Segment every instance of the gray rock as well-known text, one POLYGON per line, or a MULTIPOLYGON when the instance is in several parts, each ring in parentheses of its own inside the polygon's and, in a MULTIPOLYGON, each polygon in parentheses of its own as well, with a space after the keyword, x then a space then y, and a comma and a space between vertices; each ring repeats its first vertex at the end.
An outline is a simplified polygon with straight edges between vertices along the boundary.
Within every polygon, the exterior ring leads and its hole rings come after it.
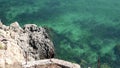
MULTIPOLYGON (((11 39, 16 42, 17 42, 17 46, 19 46, 22 50, 24 52, 22 52, 24 56, 27 60, 36 60, 48 58, 53 58, 54 56, 54 46, 52 42, 49 38, 49 35, 47 34, 45 29, 41 27, 36 26, 38 25, 32 24, 26 24, 22 29, 19 25, 18 22, 13 22, 15 23, 10 24, 10 26, 6 26, 1 23, 0 24, 2 25, 0 25, 2 28, 1 30, 5 32, 5 34, 1 33, 6 36, 6 29, 7 31, 8 32, 10 36, 9 36, 8 40, 11 39)), ((2 38, 2 35, 1 36, 2 38)))
POLYGON ((2 50, 0 50, 0 67, 4 68, 8 67, 11 68, 15 68, 13 67, 18 68, 19 66, 19 68, 23 67, 24 68, 24 66, 27 67, 25 66, 35 65, 35 66, 39 63, 38 67, 44 66, 45 65, 46 68, 46 64, 48 68, 50 66, 51 66, 52 63, 53 64, 57 66, 58 67, 54 67, 56 68, 60 67, 61 68, 65 67, 67 68, 71 67, 69 68, 80 68, 80 66, 79 65, 75 65, 75 64, 60 60, 54 59, 50 59, 53 58, 54 58, 54 46, 52 42, 49 37, 48 33, 47 33, 45 28, 39 27, 37 25, 33 24, 26 24, 22 29, 17 22, 13 23, 9 26, 7 26, 3 25, 0 21, 0 28, 1 26, 0 33, 0 45, 2 46, 2 50), (38 62, 39 61, 36 61, 40 59, 47 59, 45 60, 41 60, 38 62), (40 64, 43 63, 44 65, 42 65, 40 64), (50 65, 47 65, 49 64, 50 63, 50 65), (59 66, 64 66, 62 67, 59 66), (35 59, 35 63, 34 61, 35 59), (46 62, 43 62, 44 61, 46 62))
POLYGON ((29 56, 35 59, 36 60, 47 58, 53 58, 54 56, 54 47, 52 42, 49 38, 47 33, 46 33, 45 29, 41 27, 37 27, 37 25, 33 24, 28 24, 24 26, 23 29, 23 33, 22 31, 19 35, 18 41, 17 39, 18 43, 18 45, 26 52, 23 54, 27 54, 25 53, 29 54, 28 58, 29 56))

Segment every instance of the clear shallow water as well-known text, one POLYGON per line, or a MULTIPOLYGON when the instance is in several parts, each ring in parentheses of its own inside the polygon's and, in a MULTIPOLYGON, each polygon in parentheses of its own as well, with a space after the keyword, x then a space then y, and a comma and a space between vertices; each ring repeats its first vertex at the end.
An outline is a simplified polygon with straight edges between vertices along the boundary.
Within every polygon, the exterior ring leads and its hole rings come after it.
POLYGON ((12 22, 17 21, 19 22, 21 26, 27 23, 34 23, 38 25, 38 26, 42 26, 49 27, 50 33, 54 42, 56 50, 56 57, 66 60, 70 61, 75 62, 82 65, 84 68, 88 66, 90 66, 94 68, 96 68, 98 61, 98 57, 99 57, 100 63, 102 68, 118 68, 120 67, 119 62, 120 64, 120 31, 120 1, 118 0, 108 0, 110 1, 104 0, 56 0, 8 0, 0 0, 0 18, 4 23, 8 25, 12 22))

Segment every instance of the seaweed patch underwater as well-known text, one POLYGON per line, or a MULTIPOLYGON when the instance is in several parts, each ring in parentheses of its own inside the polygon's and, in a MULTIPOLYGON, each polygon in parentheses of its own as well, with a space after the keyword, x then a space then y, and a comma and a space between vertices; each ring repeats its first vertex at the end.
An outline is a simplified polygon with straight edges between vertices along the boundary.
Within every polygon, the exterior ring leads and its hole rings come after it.
POLYGON ((119 6, 120 8, 120 1, 118 0, 108 0, 110 1, 104 0, 56 0, 8 0, 0 0, 0 18, 6 25, 10 24, 10 22, 18 21, 19 22, 21 26, 27 23, 34 23, 38 25, 39 26, 44 26, 48 27, 49 30, 55 45, 56 51, 56 57, 78 63, 84 68, 89 67, 96 68, 98 60, 98 56, 100 58, 100 62, 101 68, 116 68, 120 67, 119 63, 120 63, 120 37, 120 11, 119 6))

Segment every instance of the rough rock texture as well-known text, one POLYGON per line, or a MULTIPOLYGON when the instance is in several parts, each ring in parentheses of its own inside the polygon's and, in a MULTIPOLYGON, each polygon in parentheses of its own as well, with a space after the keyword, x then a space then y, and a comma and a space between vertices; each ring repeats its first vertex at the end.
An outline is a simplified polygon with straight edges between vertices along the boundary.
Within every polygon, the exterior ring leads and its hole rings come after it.
POLYGON ((47 58, 53 58, 54 56, 54 48, 53 44, 50 40, 49 37, 44 28, 40 27, 36 27, 38 26, 34 24, 28 24, 24 26, 22 32, 19 33, 19 37, 17 38, 18 44, 18 45, 24 50, 25 54, 29 55, 27 56, 30 61, 29 57, 30 58, 32 58, 36 60, 47 58))
POLYGON ((10 26, 6 26, 4 25, 0 22, 0 64, 3 63, 10 64, 14 64, 16 62, 20 62, 20 63, 25 61, 40 60, 38 59, 53 58, 54 56, 54 47, 52 42, 49 38, 49 37, 44 28, 40 27, 36 27, 38 26, 34 24, 29 24, 25 25, 22 29, 17 22, 10 24, 10 26))
POLYGON ((49 38, 48 34, 46 32, 45 28, 39 27, 37 25, 33 24, 26 24, 22 29, 17 22, 10 24, 10 26, 3 25, 0 20, 0 68, 29 68, 27 67, 25 66, 31 66, 31 64, 33 64, 33 67, 29 67, 32 68, 80 68, 80 66, 79 65, 64 61, 56 59, 50 59, 54 57, 54 46, 52 42, 49 38), (39 65, 35 67, 34 67, 37 63, 39 65), (40 60, 42 59, 47 59, 45 60, 40 60), (46 62, 43 62, 44 61, 46 62))
POLYGON ((80 68, 80 65, 66 61, 52 58, 53 59, 49 59, 39 60, 26 63, 28 64, 23 63, 23 68, 80 68), (24 66, 24 64, 25 64, 25 65, 24 66))

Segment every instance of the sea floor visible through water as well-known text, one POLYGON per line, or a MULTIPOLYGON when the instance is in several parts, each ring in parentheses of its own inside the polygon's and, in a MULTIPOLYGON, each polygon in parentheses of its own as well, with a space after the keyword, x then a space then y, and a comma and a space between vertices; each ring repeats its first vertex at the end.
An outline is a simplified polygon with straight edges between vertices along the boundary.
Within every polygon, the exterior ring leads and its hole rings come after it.
POLYGON ((15 0, 17 1, 11 0, 12 1, 6 0, 0 0, 0 18, 3 23, 8 25, 13 22, 18 21, 22 27, 25 23, 32 23, 45 27, 48 31, 52 40, 53 40, 55 46, 56 52, 56 57, 62 59, 77 63, 82 65, 83 67, 88 66, 92 67, 96 66, 98 62, 98 58, 100 58, 100 65, 102 66, 106 66, 106 68, 118 68, 120 67, 119 63, 120 63, 119 57, 120 57, 120 31, 120 8, 119 10, 120 4, 120 0, 74 0, 25 0, 15 0))

